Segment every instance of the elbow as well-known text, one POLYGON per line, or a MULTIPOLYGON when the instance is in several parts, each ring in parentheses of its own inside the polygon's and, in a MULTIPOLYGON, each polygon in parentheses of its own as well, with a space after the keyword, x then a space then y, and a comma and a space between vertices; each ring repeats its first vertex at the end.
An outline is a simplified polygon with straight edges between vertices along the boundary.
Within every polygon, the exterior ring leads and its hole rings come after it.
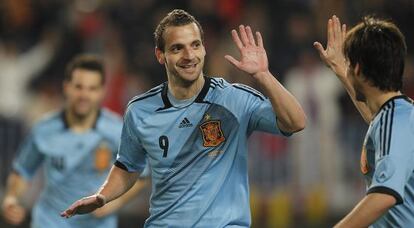
POLYGON ((306 126, 306 119, 304 115, 302 118, 300 118, 293 120, 288 123, 279 122, 279 128, 284 132, 294 133, 297 132, 302 131, 306 126))
POLYGON ((304 128, 305 130, 306 124, 306 117, 305 115, 301 115, 303 116, 296 121, 294 123, 292 126, 292 132, 298 132, 303 130, 304 128))

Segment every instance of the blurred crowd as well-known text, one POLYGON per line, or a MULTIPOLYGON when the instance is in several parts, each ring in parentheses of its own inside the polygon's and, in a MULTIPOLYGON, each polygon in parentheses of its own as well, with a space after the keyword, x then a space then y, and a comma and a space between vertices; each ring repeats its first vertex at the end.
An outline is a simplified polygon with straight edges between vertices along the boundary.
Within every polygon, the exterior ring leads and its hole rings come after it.
MULTIPOLYGON (((225 53, 238 56, 229 32, 240 24, 250 25, 262 33, 272 72, 297 98, 304 108, 308 118, 307 129, 287 140, 260 133, 252 135, 250 142, 250 174, 253 227, 325 227, 331 225, 357 202, 365 192, 359 167, 360 149, 367 126, 356 111, 339 81, 321 62, 312 45, 315 40, 325 42, 327 19, 334 14, 350 27, 365 15, 370 14, 391 19, 399 26, 405 35, 408 48, 405 76, 405 94, 414 98, 414 19, 414 0, 281 0, 277 1, 263 0, 252 1, 242 0, 75 0, 0 0, 0 199, 17 147, 27 131, 43 114, 58 109, 62 102, 61 85, 66 64, 75 54, 87 52, 102 55, 107 71, 107 94, 103 105, 122 115, 129 99, 163 82, 166 78, 164 66, 159 65, 154 56, 153 32, 160 19, 173 8, 182 8, 194 15, 200 21, 205 33, 206 56, 205 74, 256 87, 252 78, 239 72, 224 59, 225 53)), ((127 221, 141 224, 147 214, 148 194, 144 194, 121 212, 121 227, 131 227, 127 221)))

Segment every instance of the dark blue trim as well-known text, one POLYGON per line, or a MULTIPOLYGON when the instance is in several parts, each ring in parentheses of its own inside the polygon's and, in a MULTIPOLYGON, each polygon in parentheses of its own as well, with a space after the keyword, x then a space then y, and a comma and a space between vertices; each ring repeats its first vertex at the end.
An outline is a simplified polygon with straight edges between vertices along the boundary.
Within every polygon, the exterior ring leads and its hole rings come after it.
POLYGON ((129 172, 127 168, 124 164, 117 160, 116 160, 114 164, 114 166, 115 166, 128 172, 129 172))
POLYGON ((376 186, 378 187, 374 187, 368 190, 367 195, 373 193, 380 193, 389 195, 393 196, 396 200, 396 205, 401 204, 403 203, 403 199, 399 193, 392 189, 387 187, 381 186, 376 186))
POLYGON ((266 99, 262 96, 258 94, 257 93, 250 90, 241 86, 237 85, 235 85, 233 84, 234 87, 238 89, 242 90, 251 94, 257 97, 263 101, 266 99))

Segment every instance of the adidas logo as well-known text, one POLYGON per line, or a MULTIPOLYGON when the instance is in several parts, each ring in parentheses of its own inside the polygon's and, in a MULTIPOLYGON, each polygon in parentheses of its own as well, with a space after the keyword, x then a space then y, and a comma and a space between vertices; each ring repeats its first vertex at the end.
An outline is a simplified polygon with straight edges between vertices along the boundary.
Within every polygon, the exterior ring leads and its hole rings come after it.
POLYGON ((194 124, 190 123, 190 121, 185 117, 181 122, 179 126, 179 128, 192 127, 193 125, 194 124))

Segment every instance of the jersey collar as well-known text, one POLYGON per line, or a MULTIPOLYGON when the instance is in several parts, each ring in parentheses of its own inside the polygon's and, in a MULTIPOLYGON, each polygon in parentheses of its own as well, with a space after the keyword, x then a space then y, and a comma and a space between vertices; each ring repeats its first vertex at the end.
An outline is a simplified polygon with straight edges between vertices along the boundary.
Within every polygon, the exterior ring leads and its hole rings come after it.
MULTIPOLYGON (((60 116, 61 119, 64 125, 64 129, 69 129, 70 127, 67 119, 65 113, 66 113, 65 110, 62 110, 60 116)), ((96 129, 97 127, 98 119, 100 118, 102 110, 100 109, 99 108, 97 116, 94 123, 92 127, 92 129, 96 129)))
MULTIPOLYGON (((204 100, 208 92, 211 81, 211 78, 209 77, 204 76, 205 81, 203 86, 201 90, 198 95, 194 101, 196 103, 210 103, 204 100)), ((171 107, 173 107, 168 97, 168 82, 164 82, 163 85, 161 93, 161 95, 164 106, 156 110, 158 111, 170 108, 171 107)))
POLYGON ((397 99, 402 99, 406 100, 411 103, 412 103, 411 99, 405 95, 403 94, 401 95, 399 95, 392 97, 385 102, 380 108, 374 116, 374 118, 383 110, 387 107, 387 105, 391 103, 393 101, 397 99))

